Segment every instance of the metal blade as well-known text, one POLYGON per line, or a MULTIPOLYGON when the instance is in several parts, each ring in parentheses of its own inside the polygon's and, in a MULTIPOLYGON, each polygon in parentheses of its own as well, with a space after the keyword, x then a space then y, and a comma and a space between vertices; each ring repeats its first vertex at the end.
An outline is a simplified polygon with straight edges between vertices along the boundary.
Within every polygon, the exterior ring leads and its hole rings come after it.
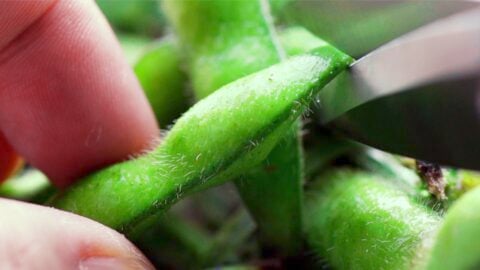
POLYGON ((442 164, 480 170, 480 9, 473 9, 432 23, 389 43, 356 62, 349 71, 344 72, 327 86, 319 95, 321 120, 359 141, 384 150, 442 164))
POLYGON ((288 24, 299 24, 304 26, 312 32, 351 55, 355 57, 360 57, 386 43, 421 26, 440 18, 478 6, 479 2, 474 0, 453 0, 449 1, 437 0, 424 0, 420 1, 402 0, 299 0, 291 2, 279 15, 288 24))

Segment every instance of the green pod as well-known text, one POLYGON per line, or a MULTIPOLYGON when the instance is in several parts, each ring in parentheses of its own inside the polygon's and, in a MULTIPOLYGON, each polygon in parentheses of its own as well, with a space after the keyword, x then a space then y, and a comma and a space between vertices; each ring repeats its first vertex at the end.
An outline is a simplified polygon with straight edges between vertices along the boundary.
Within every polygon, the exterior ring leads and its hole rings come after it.
MULTIPOLYGON (((256 0, 246 1, 225 1, 218 0, 209 2, 195 1, 167 1, 165 6, 167 13, 190 55, 193 88, 197 98, 203 98, 221 86, 231 81, 276 63, 283 58, 283 49, 279 45, 272 23, 268 2, 256 0)), ((284 254, 291 254, 297 251, 301 243, 301 223, 303 164, 303 155, 298 135, 300 123, 296 123, 289 135, 272 152, 260 166, 248 172, 240 179, 236 183, 243 200, 258 224, 260 236, 264 245, 284 254)), ((301 52, 297 49, 296 54, 301 52)))
POLYGON ((180 58, 177 43, 172 37, 167 37, 151 45, 149 49, 141 56, 134 66, 135 73, 139 81, 156 116, 157 121, 163 126, 169 125, 185 111, 187 110, 188 104, 186 96, 184 92, 186 81, 186 75, 181 69, 180 58))
MULTIPOLYGON (((277 63, 281 58, 271 23, 266 17, 270 17, 268 2, 259 0, 231 1, 213 0, 208 2, 200 1, 165 1, 166 12, 189 54, 188 56, 191 64, 190 73, 193 83, 193 90, 198 100, 212 93, 220 87, 232 81, 277 63)), ((274 149, 265 162, 236 181, 236 185, 244 202, 256 221, 262 243, 270 248, 282 248, 284 253, 293 253, 300 244, 301 228, 301 155, 297 135, 297 124, 288 139, 282 140, 287 142, 274 149)))
POLYGON ((331 47, 325 47, 306 55, 302 55, 248 76, 229 84, 194 106, 177 121, 158 148, 139 158, 108 167, 83 179, 55 199, 52 204, 59 208, 77 213, 127 233, 137 224, 160 210, 164 210, 190 192, 203 185, 216 185, 233 178, 261 162, 304 110, 317 92, 347 65, 349 57, 331 47))
MULTIPOLYGON (((294 254, 301 248, 303 209, 304 155, 300 136, 301 122, 297 121, 290 131, 272 151, 262 164, 245 175, 243 180, 237 181, 242 198, 257 221, 261 239, 266 246, 284 254, 294 254)), ((309 51, 316 48, 331 46, 302 27, 291 27, 279 32, 280 43, 288 56, 295 56, 309 51)))
POLYGON ((212 0, 208 1, 174 0, 168 0, 163 2, 164 9, 182 43, 188 55, 193 88, 197 99, 204 98, 222 86, 244 76, 260 70, 280 61, 279 48, 275 42, 275 35, 271 26, 265 17, 269 15, 268 1, 253 0, 235 1, 212 0))
POLYGON ((271 252, 279 252, 283 255, 289 255, 294 254, 301 248, 303 184, 303 150, 298 136, 299 124, 298 120, 283 137, 277 145, 260 165, 248 171, 249 172, 236 180, 237 187, 243 201, 252 215, 255 219, 258 227, 259 237, 266 249, 271 252))
POLYGON ((280 31, 279 34, 280 42, 286 53, 290 56, 302 54, 316 48, 327 46, 332 46, 316 36, 303 27, 293 26, 294 27, 289 27, 280 31))
POLYGON ((463 270, 478 269, 480 266, 480 235, 480 186, 463 195, 458 201, 456 201, 448 211, 442 224, 433 242, 433 247, 426 265, 418 268, 420 269, 437 270, 463 270))
POLYGON ((364 146, 362 145, 356 152, 351 155, 356 164, 362 168, 373 173, 375 173, 396 184, 397 187, 414 197, 420 196, 418 188, 421 183, 420 178, 415 171, 406 167, 396 158, 390 154, 373 148, 364 146))
POLYGON ((377 178, 367 173, 347 171, 338 171, 333 174, 328 174, 317 181, 318 187, 314 187, 313 191, 307 198, 305 219, 307 240, 316 253, 327 260, 330 265, 336 269, 412 269, 416 261, 422 261, 422 255, 428 247, 428 240, 439 224, 440 218, 426 208, 415 203, 403 192, 389 182, 377 178))
MULTIPOLYGON (((258 224, 260 238, 266 248, 284 255, 292 255, 300 250, 302 243, 303 190, 304 174, 304 155, 300 136, 301 122, 297 121, 286 135, 272 151, 261 165, 251 170, 240 179, 236 181, 241 197, 258 224)), ((316 37, 302 27, 293 27, 279 32, 280 42, 288 55, 292 56, 307 52, 315 48, 326 47, 331 45, 316 37)))
MULTIPOLYGON (((305 173, 307 178, 316 172, 316 170, 334 157, 339 155, 345 152, 349 149, 353 147, 349 142, 331 137, 324 134, 314 134, 318 137, 315 142, 319 144, 312 147, 315 149, 306 149, 307 151, 305 160, 309 163, 306 164, 305 173)), ((292 26, 287 28, 279 30, 279 38, 281 44, 288 56, 298 55, 309 51, 316 48, 331 46, 331 45, 313 34, 303 27, 297 26, 292 26)), ((276 14, 289 3, 292 1, 290 0, 271 0, 272 8, 276 14)))

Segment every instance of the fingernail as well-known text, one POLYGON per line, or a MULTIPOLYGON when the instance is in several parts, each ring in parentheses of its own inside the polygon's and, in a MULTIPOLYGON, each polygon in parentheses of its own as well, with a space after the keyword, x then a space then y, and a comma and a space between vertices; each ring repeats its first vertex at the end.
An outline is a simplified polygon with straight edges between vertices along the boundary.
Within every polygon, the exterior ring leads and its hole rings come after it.
POLYGON ((126 258, 104 257, 92 257, 82 260, 79 264, 79 270, 112 270, 116 269, 121 270, 136 270, 151 269, 155 269, 146 261, 141 259, 131 258, 126 258))

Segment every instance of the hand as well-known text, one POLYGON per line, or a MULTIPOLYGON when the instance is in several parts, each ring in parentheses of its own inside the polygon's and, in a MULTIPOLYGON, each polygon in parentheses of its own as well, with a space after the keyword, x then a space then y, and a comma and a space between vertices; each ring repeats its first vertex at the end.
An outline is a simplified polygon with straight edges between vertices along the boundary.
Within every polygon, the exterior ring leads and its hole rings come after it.
MULTIPOLYGON (((125 159, 147 149, 158 134, 158 128, 153 115, 134 75, 128 66, 113 33, 93 1, 76 1, 48 0, 28 2, 20 1, 0 2, 0 178, 5 178, 18 162, 18 153, 29 163, 43 171, 54 184, 62 188, 67 186, 80 177, 94 170, 125 159)), ((39 206, 2 199, 0 203, 0 214, 2 218, 0 225, 0 269, 95 269, 90 267, 96 264, 98 269, 123 269, 112 258, 119 258, 125 269, 131 269, 135 264, 141 269, 149 266, 141 254, 121 235, 97 223, 75 215, 39 206), (89 259, 100 256, 100 260, 89 259)))

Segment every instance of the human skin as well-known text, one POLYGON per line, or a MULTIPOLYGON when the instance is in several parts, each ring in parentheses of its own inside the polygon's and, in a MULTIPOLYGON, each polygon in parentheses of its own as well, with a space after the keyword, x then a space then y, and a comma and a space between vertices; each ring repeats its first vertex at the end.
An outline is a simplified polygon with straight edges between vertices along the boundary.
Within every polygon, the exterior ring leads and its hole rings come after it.
POLYGON ((0 199, 0 212, 3 217, 0 226, 0 269, 154 269, 141 253, 121 234, 98 223, 83 217, 46 207, 4 199, 0 199), (35 226, 30 225, 34 222, 35 226))
POLYGON ((109 164, 122 160, 147 148, 158 132, 153 113, 140 89, 139 84, 124 58, 120 47, 106 21, 92 1, 8 1, 1 3, 0 16, 0 97, 0 129, 11 146, 31 164, 44 172, 57 186, 64 187, 85 174, 109 164))
MULTIPOLYGON (((46 173, 54 184, 63 189, 80 177, 106 165, 120 161, 144 151, 158 135, 158 128, 152 112, 132 71, 128 66, 113 33, 93 1, 4 1, 0 3, 0 162, 7 165, 0 167, 0 181, 10 174, 20 155, 29 163, 46 173)), ((96 222, 68 213, 40 206, 0 199, 0 269, 143 269, 151 267, 143 256, 120 234, 96 222)))
POLYGON ((6 141, 2 133, 0 131, 0 182, 4 179, 8 178, 8 177, 14 173, 15 173, 16 169, 20 167, 22 163, 20 158, 13 149, 6 141))

